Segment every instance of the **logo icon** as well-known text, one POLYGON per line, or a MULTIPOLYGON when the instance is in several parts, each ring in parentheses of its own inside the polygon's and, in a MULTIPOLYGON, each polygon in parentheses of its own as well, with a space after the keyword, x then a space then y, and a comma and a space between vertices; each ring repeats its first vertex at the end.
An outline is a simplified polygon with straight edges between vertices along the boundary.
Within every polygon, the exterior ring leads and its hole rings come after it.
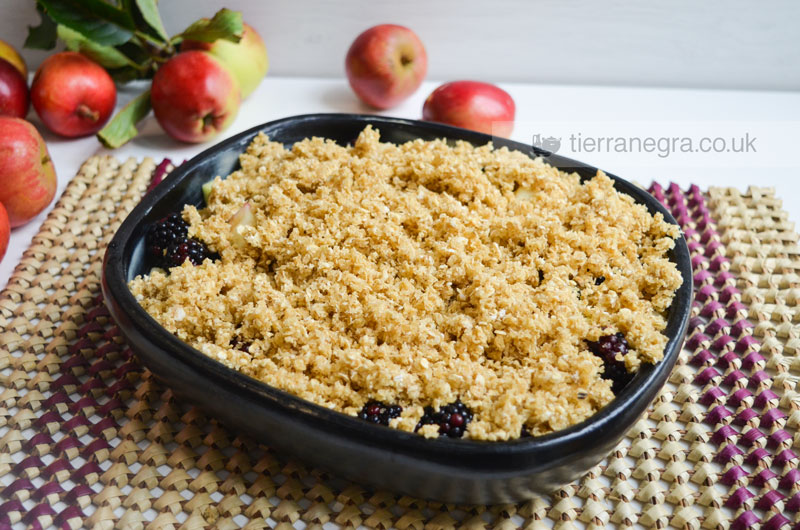
POLYGON ((532 144, 534 147, 554 153, 558 152, 561 146, 561 138, 552 136, 546 137, 542 137, 541 133, 537 133, 532 136, 532 144))

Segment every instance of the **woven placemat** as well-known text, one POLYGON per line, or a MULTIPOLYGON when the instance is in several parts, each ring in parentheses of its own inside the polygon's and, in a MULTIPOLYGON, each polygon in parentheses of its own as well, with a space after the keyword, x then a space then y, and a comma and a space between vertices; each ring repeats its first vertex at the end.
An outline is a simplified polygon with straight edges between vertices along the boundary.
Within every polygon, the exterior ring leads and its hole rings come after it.
POLYGON ((687 342, 670 379, 649 410, 611 454, 582 479, 547 496, 516 505, 452 506, 371 490, 308 467, 234 433, 176 398, 138 363, 105 310, 99 289, 103 250, 121 220, 143 195, 156 165, 152 160, 119 162, 107 156, 87 160, 42 227, 0 297, 0 528, 28 527, 99 528, 313 528, 343 526, 411 529, 484 528, 599 528, 607 526, 665 528, 789 528, 798 521, 800 506, 800 473, 794 448, 800 443, 800 395, 798 391, 800 335, 800 259, 796 235, 771 190, 754 189, 743 195, 733 190, 652 186, 651 191, 674 212, 689 240, 695 275, 696 294, 687 342))

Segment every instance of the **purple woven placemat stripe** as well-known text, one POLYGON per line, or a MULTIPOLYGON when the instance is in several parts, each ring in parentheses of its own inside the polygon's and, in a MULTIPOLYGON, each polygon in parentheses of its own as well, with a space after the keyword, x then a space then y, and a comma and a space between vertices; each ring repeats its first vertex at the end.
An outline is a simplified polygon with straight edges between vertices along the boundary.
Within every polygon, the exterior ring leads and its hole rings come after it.
MULTIPOLYGON (((14 428, 3 440, 10 453, 26 455, 12 467, 14 480, 0 487, 0 530, 14 526, 71 528, 90 527, 201 528, 209 524, 197 517, 222 518, 220 524, 233 527, 233 517, 245 516, 252 527, 290 526, 302 514, 303 520, 321 526, 334 500, 344 506, 333 509, 331 521, 343 525, 383 521, 382 526, 450 528, 467 520, 453 519, 450 508, 378 494, 366 500, 358 486, 329 490, 321 473, 312 487, 300 484, 310 476, 291 463, 281 470, 266 448, 258 448, 249 441, 228 436, 215 422, 207 422, 196 410, 182 407, 140 366, 110 318, 97 289, 63 300, 60 305, 68 307, 57 337, 25 369, 37 375, 25 380, 25 396, 0 400, 0 406, 20 408, 7 422, 14 428), (293 506, 304 496, 318 505, 304 510, 293 506), (396 517, 380 511, 393 505, 404 512, 396 517), (281 473, 289 477, 282 485, 271 482, 281 473), (417 505, 429 512, 424 516, 414 511, 417 505), (367 501, 372 504, 365 514, 360 507, 367 501), (249 505, 240 501, 246 489, 249 505), (189 515, 183 526, 176 517, 189 515), (222 492, 222 501, 210 496, 222 492), (35 434, 22 436, 27 428, 35 434)), ((697 432, 697 438, 685 437, 699 456, 691 479, 701 485, 701 493, 678 495, 665 506, 671 510, 655 526, 698 527, 787 529, 797 520, 800 504, 800 475, 784 408, 748 316, 712 215, 700 190, 695 186, 684 192, 674 185, 663 188, 655 183, 650 191, 673 212, 684 230, 691 251, 696 293, 684 354, 691 351, 687 364, 678 367, 671 381, 680 387, 673 395, 680 408, 680 423, 697 432), (693 503, 708 509, 700 519, 688 512, 693 503), (717 498, 710 484, 719 484, 727 490, 717 498)), ((572 525, 580 511, 555 507, 572 501, 556 497, 492 511, 490 527, 510 527, 513 513, 521 514, 531 528, 546 518, 572 525)), ((603 516, 582 522, 636 519, 628 499, 618 505, 606 491, 583 506, 583 514, 594 512, 603 516)), ((170 164, 164 160, 154 178, 160 180, 170 164)), ((97 282, 97 270, 82 281, 97 282)), ((685 491, 680 479, 669 485, 685 491)), ((580 487, 563 489, 564 496, 580 487)))
POLYGON ((100 297, 90 301, 84 324, 74 330, 74 339, 58 367, 53 353, 45 356, 37 367, 42 376, 28 395, 32 399, 41 399, 41 415, 31 419, 30 425, 38 434, 21 441, 22 451, 29 456, 14 466, 13 474, 19 478, 3 489, 1 497, 6 500, 0 507, 0 524, 10 525, 19 519, 29 528, 49 526, 48 521, 60 528, 72 528, 70 522, 88 516, 82 509, 89 505, 96 492, 92 488, 103 473, 102 464, 109 459, 112 449, 107 440, 120 429, 114 418, 125 414, 124 402, 131 397, 135 381, 129 374, 141 372, 133 359, 131 350, 124 344, 100 297), (66 479, 74 485, 63 495, 67 506, 60 512, 55 512, 52 495, 63 492, 66 479), (23 509, 21 502, 30 499, 36 503, 28 509, 23 509), (43 480, 44 484, 38 488, 33 485, 33 479, 43 480), (96 350, 94 344, 104 344, 96 350))
MULTIPOLYGON (((22 525, 27 528, 57 527, 67 529, 83 527, 93 516, 87 510, 100 488, 98 482, 104 471, 104 464, 116 453, 108 441, 118 434, 120 427, 115 419, 124 417, 126 410, 125 402, 133 396, 141 370, 110 317, 101 295, 88 296, 89 291, 99 291, 98 274, 86 274, 75 288, 78 293, 63 302, 71 307, 64 313, 59 335, 68 338, 67 342, 60 338, 48 343, 43 356, 32 368, 38 374, 26 384, 27 392, 20 401, 20 406, 36 403, 37 414, 12 418, 9 422, 20 429, 10 432, 20 438, 16 441, 25 457, 13 466, 12 473, 16 479, 0 491, 0 529, 22 525), (28 438, 21 437, 21 430, 31 428, 36 433, 28 438), (80 312, 81 318, 70 318, 80 312)), ((157 167, 154 175, 163 175, 168 166, 166 161, 157 167)), ((85 223, 103 225, 102 220, 90 218, 85 223)), ((20 385, 24 384, 25 378, 12 378, 20 385)), ((105 216, 104 212, 96 212, 97 217, 105 216)))
POLYGON ((748 308, 741 300, 741 294, 736 287, 737 278, 730 271, 730 263, 701 190, 694 185, 685 193, 673 183, 666 190, 654 183, 649 191, 670 210, 683 229, 692 257, 695 287, 695 299, 685 347, 696 352, 689 363, 697 369, 694 383, 703 388, 698 402, 708 408, 703 421, 711 428, 708 440, 719 447, 714 460, 725 467, 717 480, 730 489, 722 501, 723 505, 737 512, 730 528, 736 529, 759 528, 774 530, 791 526, 792 521, 784 515, 784 511, 798 512, 797 486, 800 474, 797 469, 798 456, 792 451, 792 435, 784 429, 787 414, 779 407, 779 397, 771 390, 772 378, 764 369, 767 361, 760 353, 760 343, 752 334, 753 324, 747 320, 748 308), (791 502, 785 502, 786 496, 792 496, 791 502))

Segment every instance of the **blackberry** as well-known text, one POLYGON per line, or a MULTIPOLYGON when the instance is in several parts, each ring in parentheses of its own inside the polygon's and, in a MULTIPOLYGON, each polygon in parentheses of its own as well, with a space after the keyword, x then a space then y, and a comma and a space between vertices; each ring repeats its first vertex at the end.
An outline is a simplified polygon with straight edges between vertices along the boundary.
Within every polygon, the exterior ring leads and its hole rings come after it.
POLYGON ((596 355, 604 360, 615 360, 617 353, 624 355, 628 353, 628 343, 623 333, 617 332, 616 334, 601 336, 596 342, 588 341, 589 349, 596 355))
POLYGON ((358 414, 358 418, 373 423, 388 426, 390 420, 400 416, 403 410, 401 406, 397 405, 388 405, 379 401, 372 400, 367 403, 358 414))
POLYGON ((603 276, 601 275, 595 279, 595 285, 599 286, 600 285, 606 280, 605 276, 603 276))
POLYGON ((618 394, 628 383, 632 379, 633 375, 626 370, 624 362, 616 359, 616 355, 619 354, 623 356, 628 353, 629 347, 628 343, 623 333, 617 332, 616 334, 601 336, 596 342, 588 341, 590 351, 602 359, 604 364, 604 371, 601 377, 612 381, 612 390, 614 394, 618 394))
POLYGON ((604 371, 601 378, 612 380, 612 392, 616 395, 620 393, 633 377, 633 374, 629 373, 625 367, 624 362, 618 361, 611 363, 604 361, 604 371))
POLYGON ((425 425, 438 425, 439 429, 439 435, 454 438, 458 438, 462 437, 469 423, 473 418, 473 414, 469 408, 458 399, 455 402, 441 407, 437 412, 430 406, 424 408, 424 414, 415 428, 415 432, 425 425))
POLYGON ((524 424, 521 429, 520 438, 528 438, 532 437, 532 435, 528 429, 524 424))
POLYGON ((188 259, 193 265, 200 265, 206 257, 210 257, 210 254, 206 246, 200 241, 194 238, 190 238, 171 244, 167 249, 164 258, 168 267, 172 267, 179 266, 188 259))
POLYGON ((181 242, 186 240, 189 225, 184 221, 179 213, 173 213, 159 220, 151 226, 146 235, 146 244, 148 251, 152 256, 160 259, 163 258, 166 251, 171 244, 181 242))

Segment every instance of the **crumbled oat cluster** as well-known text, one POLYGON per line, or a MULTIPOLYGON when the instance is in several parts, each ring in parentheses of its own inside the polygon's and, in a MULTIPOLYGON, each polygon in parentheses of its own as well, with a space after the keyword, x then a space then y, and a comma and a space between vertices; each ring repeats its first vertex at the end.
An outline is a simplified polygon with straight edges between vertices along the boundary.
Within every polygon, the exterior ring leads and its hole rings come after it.
POLYGON ((367 127, 349 148, 317 137, 298 142, 289 151, 261 134, 240 157, 242 169, 215 181, 205 210, 186 205, 182 216, 190 225, 188 233, 221 256, 194 266, 189 260, 167 272, 157 268, 129 285, 143 307, 167 329, 202 352, 243 373, 321 405, 427 436, 439 436, 443 427, 463 430, 463 437, 484 440, 504 440, 556 431, 588 418, 613 398, 611 381, 601 377, 604 362, 587 346, 602 337, 622 332, 629 348, 623 359, 628 371, 663 359, 665 315, 682 277, 667 257, 679 229, 613 189, 611 180, 602 173, 586 182, 517 151, 441 141, 413 141, 400 145, 379 142, 379 131, 367 127), (455 412, 440 420, 449 405, 455 412))

